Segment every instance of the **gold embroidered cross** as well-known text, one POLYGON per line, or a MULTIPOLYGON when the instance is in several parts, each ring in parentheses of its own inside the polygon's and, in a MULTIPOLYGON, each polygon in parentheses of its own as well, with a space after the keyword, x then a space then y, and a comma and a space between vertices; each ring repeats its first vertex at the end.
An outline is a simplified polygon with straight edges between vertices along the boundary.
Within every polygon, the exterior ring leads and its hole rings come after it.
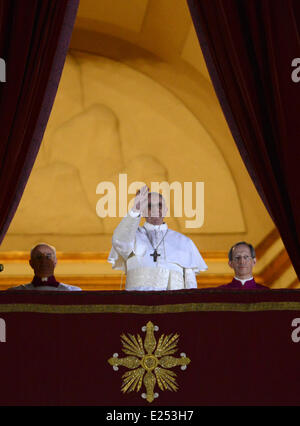
POLYGON ((134 391, 138 392, 141 388, 143 383, 147 392, 141 395, 150 403, 159 395, 153 392, 156 384, 162 391, 166 390, 177 391, 178 385, 175 378, 177 377, 176 373, 169 369, 180 365, 182 370, 185 370, 190 361, 183 352, 180 358, 172 356, 177 350, 177 346, 179 338, 178 334, 161 335, 157 343, 153 332, 159 329, 150 321, 141 329, 146 332, 144 343, 139 335, 135 336, 130 334, 121 334, 121 341, 123 345, 122 351, 128 356, 119 359, 117 352, 108 361, 116 372, 121 365, 131 370, 124 373, 122 377, 123 381, 121 389, 123 393, 134 391))

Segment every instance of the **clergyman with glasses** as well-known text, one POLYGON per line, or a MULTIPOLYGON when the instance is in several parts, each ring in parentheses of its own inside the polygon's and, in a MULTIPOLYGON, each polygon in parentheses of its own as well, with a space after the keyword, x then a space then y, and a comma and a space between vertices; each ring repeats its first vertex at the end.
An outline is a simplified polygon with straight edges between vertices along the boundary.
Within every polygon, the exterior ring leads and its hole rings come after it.
POLYGON ((268 288, 258 283, 254 280, 252 271, 254 266, 256 263, 256 256, 254 248, 251 244, 244 242, 239 242, 232 246, 228 254, 229 261, 228 263, 230 267, 235 271, 235 275, 231 283, 219 287, 217 288, 240 289, 266 289, 268 288))

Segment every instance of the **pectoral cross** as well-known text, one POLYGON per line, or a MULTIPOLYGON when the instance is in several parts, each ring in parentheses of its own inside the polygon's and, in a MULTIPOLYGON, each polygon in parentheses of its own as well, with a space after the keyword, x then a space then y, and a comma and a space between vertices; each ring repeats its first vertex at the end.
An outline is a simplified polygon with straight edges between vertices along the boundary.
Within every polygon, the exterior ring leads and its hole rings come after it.
POLYGON ((156 248, 153 253, 149 255, 152 256, 153 256, 153 261, 156 262, 157 262, 157 257, 161 255, 159 253, 158 255, 156 248))

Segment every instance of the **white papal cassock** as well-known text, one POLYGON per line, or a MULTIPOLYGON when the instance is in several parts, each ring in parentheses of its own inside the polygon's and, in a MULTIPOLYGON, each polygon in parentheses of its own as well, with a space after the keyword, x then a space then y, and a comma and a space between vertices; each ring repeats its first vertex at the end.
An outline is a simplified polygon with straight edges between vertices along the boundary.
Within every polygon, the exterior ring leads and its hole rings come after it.
POLYGON ((125 290, 140 290, 144 291, 159 290, 173 290, 197 288, 196 274, 207 269, 207 266, 192 240, 185 236, 175 231, 169 229, 166 223, 159 225, 153 225, 147 222, 141 227, 139 225, 141 218, 138 212, 130 211, 122 220, 113 233, 112 246, 108 260, 112 265, 113 269, 124 270, 127 276, 125 290), (158 257, 156 263, 151 255, 155 252, 153 248, 157 248, 158 257))

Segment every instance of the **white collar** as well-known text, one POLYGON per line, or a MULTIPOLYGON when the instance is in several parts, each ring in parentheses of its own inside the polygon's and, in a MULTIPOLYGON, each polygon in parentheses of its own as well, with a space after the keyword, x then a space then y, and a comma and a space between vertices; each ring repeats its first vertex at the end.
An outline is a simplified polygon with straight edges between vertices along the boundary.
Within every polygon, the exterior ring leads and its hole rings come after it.
POLYGON ((155 225, 148 223, 150 222, 145 221, 144 225, 143 225, 146 230, 150 232, 151 231, 155 230, 156 231, 166 231, 168 228, 167 222, 160 225, 155 225))
POLYGON ((251 280, 253 280, 253 276, 252 276, 246 279, 242 279, 235 277, 234 278, 239 281, 240 281, 242 285, 246 284, 244 283, 251 280))

